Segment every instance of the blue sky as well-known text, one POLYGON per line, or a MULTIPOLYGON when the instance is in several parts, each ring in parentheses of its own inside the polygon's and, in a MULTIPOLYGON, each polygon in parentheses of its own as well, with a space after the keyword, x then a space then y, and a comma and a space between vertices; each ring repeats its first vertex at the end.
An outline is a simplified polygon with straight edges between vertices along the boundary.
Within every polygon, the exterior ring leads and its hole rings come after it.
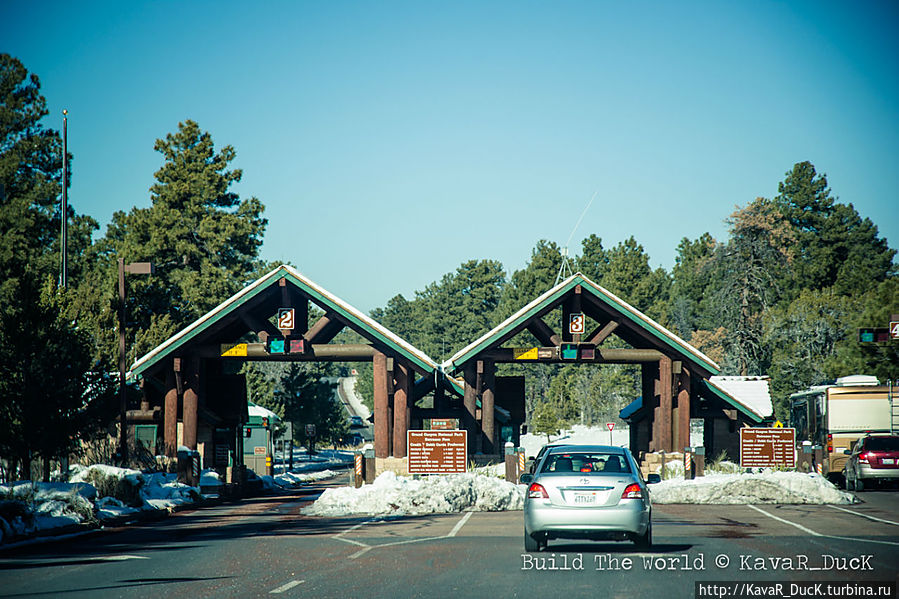
POLYGON ((70 203, 105 226, 114 211, 150 205, 149 188, 162 159, 152 146, 185 119, 196 120, 218 145, 234 145, 244 180, 234 188, 243 197, 257 196, 264 204, 269 222, 262 254, 266 260, 289 260, 310 278, 367 312, 400 292, 407 297, 471 258, 499 259, 509 272, 523 267, 539 238, 565 243, 594 192, 597 197, 572 238, 572 251, 591 232, 610 247, 632 234, 650 254, 653 266, 672 267, 678 242, 707 232, 725 239, 727 215, 758 196, 772 197, 792 164, 806 159, 827 175, 833 194, 873 221, 895 249, 899 236, 899 4, 892 2, 309 2, 0 2, 0 50, 14 55, 39 77, 50 111, 46 125, 61 130, 63 107, 69 110, 69 149, 74 155, 70 203))

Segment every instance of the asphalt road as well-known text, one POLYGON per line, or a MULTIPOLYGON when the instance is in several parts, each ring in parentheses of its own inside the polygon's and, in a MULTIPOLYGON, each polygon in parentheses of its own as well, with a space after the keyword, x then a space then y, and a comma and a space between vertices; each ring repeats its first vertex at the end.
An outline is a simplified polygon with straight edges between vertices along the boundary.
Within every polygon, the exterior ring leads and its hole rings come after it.
POLYGON ((521 512, 475 513, 382 519, 305 517, 298 512, 314 495, 298 495, 263 498, 176 514, 162 521, 102 531, 71 539, 0 550, 0 597, 254 597, 266 596, 335 598, 454 597, 657 597, 666 599, 711 596, 711 586, 696 594, 695 582, 723 581, 731 585, 748 581, 782 583, 785 597, 790 582, 893 581, 899 579, 899 491, 862 493, 865 503, 854 506, 727 506, 655 505, 653 550, 637 554, 629 543, 551 542, 546 553, 524 554, 521 512))

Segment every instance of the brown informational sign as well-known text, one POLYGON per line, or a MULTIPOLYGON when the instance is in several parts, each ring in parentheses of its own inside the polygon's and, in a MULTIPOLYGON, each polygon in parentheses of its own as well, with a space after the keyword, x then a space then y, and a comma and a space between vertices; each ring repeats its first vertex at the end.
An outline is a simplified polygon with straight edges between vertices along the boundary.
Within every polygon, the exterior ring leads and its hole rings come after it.
POLYGON ((467 469, 467 430, 409 430, 407 434, 408 470, 410 474, 439 474, 464 473, 467 469))
POLYGON ((795 468, 795 428, 740 428, 740 465, 745 468, 766 467, 778 467, 795 468))

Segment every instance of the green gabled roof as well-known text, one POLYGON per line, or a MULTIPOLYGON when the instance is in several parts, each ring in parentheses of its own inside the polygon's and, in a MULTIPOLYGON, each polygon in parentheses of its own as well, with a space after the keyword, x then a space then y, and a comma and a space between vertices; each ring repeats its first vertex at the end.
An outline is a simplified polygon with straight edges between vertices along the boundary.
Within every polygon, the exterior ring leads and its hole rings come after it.
POLYGON ((526 325, 530 320, 541 315, 555 307, 572 290, 580 284, 583 293, 588 293, 626 321, 648 333, 657 340, 659 344, 715 375, 721 370, 713 360, 685 341, 612 293, 589 279, 581 273, 576 273, 538 297, 490 331, 458 352, 442 364, 442 368, 449 373, 458 371, 468 362, 484 351, 493 348, 526 325))
POLYGON ((166 357, 170 357, 199 336, 213 328, 240 308, 283 278, 303 291, 319 307, 338 314, 357 331, 376 340, 410 361, 426 372, 432 372, 437 369, 437 363, 420 350, 410 344, 376 321, 315 283, 290 266, 281 265, 237 293, 141 358, 131 366, 132 375, 141 375, 166 357))

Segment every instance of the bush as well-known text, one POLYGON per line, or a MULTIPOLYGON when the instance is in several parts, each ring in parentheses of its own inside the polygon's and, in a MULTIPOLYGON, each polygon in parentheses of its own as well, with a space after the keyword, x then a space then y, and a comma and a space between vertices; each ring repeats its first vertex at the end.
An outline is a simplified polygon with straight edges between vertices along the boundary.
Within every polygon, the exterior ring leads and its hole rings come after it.
POLYGON ((92 469, 87 476, 86 481, 93 485, 97 490, 98 497, 114 497, 120 501, 125 505, 132 507, 141 507, 143 504, 143 499, 140 492, 143 482, 132 477, 121 477, 109 476, 98 470, 92 469))

